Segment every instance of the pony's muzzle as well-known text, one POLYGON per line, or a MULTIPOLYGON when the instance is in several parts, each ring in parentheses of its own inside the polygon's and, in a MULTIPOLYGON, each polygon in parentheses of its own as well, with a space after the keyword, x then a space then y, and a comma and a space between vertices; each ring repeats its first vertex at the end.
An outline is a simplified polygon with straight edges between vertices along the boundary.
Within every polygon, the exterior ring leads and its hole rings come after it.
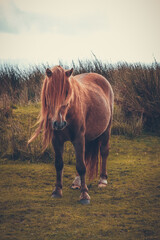
POLYGON ((57 121, 53 121, 52 124, 54 130, 62 130, 67 126, 67 122, 65 121, 59 121, 61 122, 57 121))

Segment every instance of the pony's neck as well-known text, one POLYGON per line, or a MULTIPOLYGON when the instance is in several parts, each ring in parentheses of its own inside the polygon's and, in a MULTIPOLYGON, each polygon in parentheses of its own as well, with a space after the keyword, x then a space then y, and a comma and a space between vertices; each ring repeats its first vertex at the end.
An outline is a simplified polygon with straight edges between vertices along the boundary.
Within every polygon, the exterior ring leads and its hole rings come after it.
POLYGON ((71 78, 70 82, 71 80, 72 95, 72 100, 74 104, 77 103, 79 103, 81 101, 82 89, 81 84, 73 77, 71 77, 71 78))
POLYGON ((72 77, 71 76, 70 82, 71 80, 71 85, 73 93, 72 92, 71 108, 75 108, 75 112, 79 112, 79 114, 81 110, 82 112, 82 109, 84 109, 85 100, 86 94, 87 96, 85 88, 76 78, 72 77), (83 104, 83 107, 82 106, 83 104))

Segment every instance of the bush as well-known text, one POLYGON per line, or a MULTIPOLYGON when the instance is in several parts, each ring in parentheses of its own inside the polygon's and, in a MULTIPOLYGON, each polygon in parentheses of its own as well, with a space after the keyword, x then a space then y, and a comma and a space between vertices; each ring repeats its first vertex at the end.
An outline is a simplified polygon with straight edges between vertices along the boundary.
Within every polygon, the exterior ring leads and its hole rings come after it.
POLYGON ((44 161, 42 162, 53 160, 53 151, 49 148, 42 154, 42 140, 40 135, 34 142, 28 146, 27 143, 30 137, 38 115, 40 110, 39 104, 32 104, 24 107, 18 107, 13 109, 9 108, 0 110, 0 157, 5 159, 16 160, 18 159, 22 161, 27 160, 30 162, 44 161))
POLYGON ((160 126, 160 64, 155 63, 150 66, 143 66, 139 64, 137 65, 123 66, 119 66, 120 74, 120 81, 119 86, 120 93, 122 97, 122 102, 123 110, 125 113, 126 117, 132 117, 137 116, 143 119, 145 129, 151 131, 157 131, 160 126))
MULTIPOLYGON (((101 61, 93 54, 93 60, 80 60, 76 63, 72 61, 72 66, 74 69, 74 75, 86 72, 95 72, 101 74, 108 79, 112 86, 115 96, 115 103, 116 105, 113 124, 113 128, 112 132, 116 134, 135 135, 140 134, 144 130, 157 132, 160 126, 160 64, 155 61, 154 63, 150 65, 134 64, 120 63, 113 65, 104 63, 101 61)), ((18 66, 4 65, 0 65, 0 109, 6 109, 12 107, 14 104, 19 105, 26 105, 30 103, 39 102, 40 98, 41 86, 44 76, 45 68, 50 66, 40 65, 42 66, 33 66, 27 69, 19 69, 18 66)), ((58 63, 65 68, 71 68, 71 66, 67 66, 60 62, 58 63)))
POLYGON ((0 68, 0 107, 3 108, 9 107, 12 104, 28 104, 28 102, 33 101, 31 102, 39 101, 41 89, 41 84, 44 77, 44 66, 34 66, 27 70, 19 69, 18 66, 5 65, 1 65, 0 68))
POLYGON ((112 134, 117 135, 124 135, 126 136, 133 137, 137 136, 141 134, 143 130, 143 121, 142 117, 141 117, 134 115, 131 117, 126 117, 125 113, 123 110, 121 105, 115 105, 114 110, 114 114, 112 126, 112 134))

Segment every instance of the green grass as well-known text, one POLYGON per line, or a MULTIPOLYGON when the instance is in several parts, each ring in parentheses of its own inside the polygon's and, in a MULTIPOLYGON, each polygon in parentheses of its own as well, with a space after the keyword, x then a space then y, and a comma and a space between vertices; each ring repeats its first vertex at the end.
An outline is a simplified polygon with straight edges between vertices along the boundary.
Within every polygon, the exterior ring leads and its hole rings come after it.
MULTIPOLYGON (((80 192, 71 190, 70 186, 74 177, 75 169, 75 159, 69 160, 65 152, 65 156, 63 199, 52 199, 51 194, 54 187, 55 179, 55 172, 53 164, 46 164, 42 163, 36 164, 8 161, 3 160, 0 168, 0 239, 12 240, 17 239, 53 240, 73 239, 71 240, 88 239, 98 240, 109 239, 160 239, 160 221, 159 217, 160 183, 159 177, 160 169, 160 138, 152 136, 143 136, 132 139, 128 139, 120 136, 113 136, 111 144, 111 153, 108 160, 109 183, 106 189, 97 189, 97 180, 88 183, 89 191, 91 198, 91 205, 83 206, 78 203, 80 192)), ((71 148, 66 146, 68 152, 71 148)))
MULTIPOLYGON (((42 153, 42 136, 40 136, 28 146, 27 143, 30 138, 34 132, 36 123, 40 112, 40 103, 31 103, 24 106, 18 105, 14 105, 10 108, 6 109, 0 109, 0 158, 8 159, 12 159, 14 161, 18 159, 22 161, 26 161, 27 160, 33 163, 41 160, 41 162, 51 162, 51 160, 54 156, 50 146, 45 152, 46 153, 42 153)), ((137 118, 133 118, 127 121, 123 112, 121 108, 117 105, 115 105, 114 115, 112 127, 112 134, 129 136, 131 137, 140 135, 142 132, 142 126, 141 121, 137 118)), ((68 150, 69 155, 73 155, 72 153, 73 151, 68 150)))

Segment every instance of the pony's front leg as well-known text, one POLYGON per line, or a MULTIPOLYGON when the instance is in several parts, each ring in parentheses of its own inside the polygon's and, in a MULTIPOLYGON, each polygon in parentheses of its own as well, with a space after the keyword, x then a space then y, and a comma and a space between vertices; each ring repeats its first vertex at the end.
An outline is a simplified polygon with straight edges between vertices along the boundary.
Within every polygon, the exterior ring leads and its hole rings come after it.
POLYGON ((89 204, 90 202, 90 197, 88 193, 88 189, 86 184, 85 181, 86 170, 85 161, 85 140, 84 136, 81 136, 76 139, 73 144, 75 149, 76 157, 76 169, 80 177, 81 181, 81 188, 80 203, 83 204, 89 204))
POLYGON ((56 183, 55 188, 52 194, 52 197, 57 198, 61 198, 62 196, 62 179, 63 163, 63 149, 64 143, 59 142, 56 138, 56 141, 53 141, 53 145, 55 152, 55 160, 56 176, 56 183))

